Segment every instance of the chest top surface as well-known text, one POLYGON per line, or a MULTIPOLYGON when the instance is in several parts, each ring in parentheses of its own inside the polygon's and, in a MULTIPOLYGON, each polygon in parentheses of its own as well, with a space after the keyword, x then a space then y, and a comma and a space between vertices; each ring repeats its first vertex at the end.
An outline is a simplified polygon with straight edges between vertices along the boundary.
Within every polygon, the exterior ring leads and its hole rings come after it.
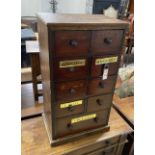
POLYGON ((38 17, 48 26, 57 25, 72 26, 83 25, 94 26, 98 25, 105 26, 122 26, 126 27, 128 26, 128 22, 121 20, 108 17, 107 17, 103 15, 97 15, 79 14, 63 14, 45 13, 38 13, 38 17))

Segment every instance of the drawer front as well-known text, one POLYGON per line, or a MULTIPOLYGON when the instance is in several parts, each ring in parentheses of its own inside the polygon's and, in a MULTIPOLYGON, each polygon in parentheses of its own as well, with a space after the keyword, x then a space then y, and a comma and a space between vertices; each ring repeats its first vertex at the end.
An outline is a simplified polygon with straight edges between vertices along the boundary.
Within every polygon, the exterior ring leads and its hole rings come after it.
POLYGON ((84 104, 85 104, 83 99, 81 100, 79 100, 67 102, 60 102, 56 104, 56 110, 55 108, 56 113, 56 117, 58 118, 72 115, 77 114, 83 113, 84 111, 84 104))
POLYGON ((93 97, 88 98, 87 107, 87 112, 90 112, 97 111, 105 109, 110 108, 112 104, 112 100, 113 96, 112 94, 109 94, 105 95, 101 95, 93 97))
POLYGON ((94 54, 105 53, 120 53, 121 48, 121 44, 123 37, 123 30, 106 30, 104 31, 93 31, 92 34, 91 49, 94 54))
POLYGON ((120 60, 120 56, 118 55, 114 55, 116 56, 107 56, 93 57, 92 65, 91 70, 91 76, 93 77, 97 77, 102 76, 106 74, 108 76, 112 75, 116 75, 118 71, 120 60))
POLYGON ((56 121, 56 137, 61 137, 72 134, 87 130, 95 128, 100 127, 107 125, 109 109, 102 111, 93 113, 89 113, 81 115, 76 115, 78 116, 64 118, 58 119, 56 121))
POLYGON ((58 31, 56 32, 55 33, 55 48, 56 56, 60 56, 58 57, 65 56, 82 56, 87 55, 89 47, 90 41, 90 32, 88 31, 58 31))
POLYGON ((83 58, 79 58, 81 59, 56 59, 54 65, 54 71, 55 75, 54 73, 55 80, 68 80, 73 79, 86 78, 88 74, 88 60, 83 58))
POLYGON ((117 149, 117 145, 114 146, 106 148, 102 148, 93 152, 86 154, 87 155, 115 155, 117 149))
POLYGON ((117 76, 109 76, 108 79, 104 80, 103 80, 100 78, 92 79, 89 84, 88 89, 88 94, 91 95, 97 94, 108 93, 112 93, 115 86, 115 84, 117 76))
POLYGON ((77 80, 79 81, 65 82, 56 83, 56 99, 59 100, 66 100, 68 99, 73 100, 78 98, 81 97, 81 98, 85 96, 86 94, 86 81, 82 80, 77 80))
POLYGON ((112 137, 107 139, 91 145, 86 146, 81 149, 75 150, 70 153, 70 154, 77 155, 91 155, 92 152, 92 154, 95 153, 100 152, 106 150, 107 148, 111 148, 111 146, 116 147, 117 147, 117 144, 118 146, 120 136, 118 134, 116 137, 112 137))

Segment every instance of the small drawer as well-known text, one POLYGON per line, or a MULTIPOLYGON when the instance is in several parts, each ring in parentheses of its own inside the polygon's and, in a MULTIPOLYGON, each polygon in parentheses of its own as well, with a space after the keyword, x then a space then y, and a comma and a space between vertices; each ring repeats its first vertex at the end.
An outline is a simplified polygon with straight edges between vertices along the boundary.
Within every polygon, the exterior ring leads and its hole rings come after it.
POLYGON ((79 58, 81 59, 56 59, 54 63, 54 73, 55 77, 54 75, 56 81, 67 80, 74 79, 72 80, 78 79, 82 79, 87 77, 88 73, 88 60, 84 58, 79 58))
POLYGON ((64 82, 60 82, 55 84, 56 92, 56 97, 57 101, 70 99, 71 100, 75 100, 80 97, 81 98, 85 96, 86 94, 86 81, 82 80, 77 80, 79 81, 64 82))
POLYGON ((115 155, 116 154, 117 146, 119 145, 116 145, 111 147, 105 148, 101 148, 98 150, 96 150, 90 153, 84 155, 115 155))
POLYGON ((90 32, 88 31, 58 31, 56 32, 55 33, 55 48, 56 56, 60 57, 67 56, 67 57, 72 56, 86 56, 88 52, 90 41, 90 32))
POLYGON ((91 76, 93 77, 95 77, 104 76, 102 75, 106 72, 107 75, 107 76, 116 75, 118 71, 120 60, 120 56, 118 55, 111 56, 113 55, 109 56, 103 56, 93 57, 92 65, 91 70, 91 76), (106 70, 107 70, 108 70, 107 73, 106 70))
POLYGON ((87 130, 92 129, 99 127, 101 127, 107 125, 108 119, 109 109, 105 110, 100 112, 88 113, 81 115, 76 115, 78 116, 64 118, 58 119, 56 121, 56 137, 61 137, 72 134, 87 130))
POLYGON ((80 100, 72 101, 68 102, 70 101, 66 102, 60 102, 56 104, 56 110, 55 108, 56 118, 58 118, 68 116, 76 114, 79 114, 84 112, 84 107, 85 103, 83 102, 86 102, 82 99, 80 100))
POLYGON ((109 54, 112 53, 120 53, 121 49, 121 44, 123 37, 123 30, 107 30, 103 31, 93 31, 92 34, 91 49, 94 54, 98 54, 105 53, 109 54))
POLYGON ((114 90, 116 81, 117 77, 118 76, 109 76, 108 79, 104 80, 103 80, 100 78, 93 79, 91 80, 89 85, 88 88, 88 94, 91 95, 97 94, 112 93, 114 90))
POLYGON ((105 109, 110 108, 112 104, 112 100, 113 96, 112 94, 108 94, 106 95, 102 95, 88 98, 87 107, 87 112, 90 112, 97 111, 105 109))

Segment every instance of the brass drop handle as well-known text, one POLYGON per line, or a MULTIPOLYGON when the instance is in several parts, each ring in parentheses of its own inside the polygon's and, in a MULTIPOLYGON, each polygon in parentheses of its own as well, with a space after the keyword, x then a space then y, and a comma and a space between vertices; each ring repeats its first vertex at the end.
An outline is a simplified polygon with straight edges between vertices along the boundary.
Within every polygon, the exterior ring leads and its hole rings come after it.
POLYGON ((99 118, 97 117, 95 117, 94 120, 97 124, 99 120, 99 118))
POLYGON ((74 111, 73 106, 71 105, 68 106, 68 111, 72 111, 70 112, 74 111))
POLYGON ((75 69, 74 67, 70 67, 69 70, 70 71, 72 72, 76 70, 75 69))
POLYGON ((72 47, 77 47, 78 45, 78 41, 74 40, 69 40, 69 45, 72 47))
POLYGON ((103 81, 100 81, 99 83, 99 87, 104 88, 104 84, 103 81))
POLYGON ((68 122, 67 127, 71 129, 72 127, 73 129, 73 126, 70 122, 69 124, 68 122))
POLYGON ((100 99, 97 99, 96 101, 99 106, 103 105, 102 104, 100 99))
POLYGON ((110 38, 104 38, 104 43, 107 44, 111 44, 112 43, 112 39, 110 38))
POLYGON ((75 94, 76 92, 77 91, 73 88, 70 89, 70 94, 75 94))

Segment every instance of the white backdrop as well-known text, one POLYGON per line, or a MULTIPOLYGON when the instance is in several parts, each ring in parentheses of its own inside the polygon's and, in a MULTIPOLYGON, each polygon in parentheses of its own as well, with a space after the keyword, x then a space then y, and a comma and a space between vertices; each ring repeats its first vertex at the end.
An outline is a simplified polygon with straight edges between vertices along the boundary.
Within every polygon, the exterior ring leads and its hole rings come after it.
POLYGON ((21 0, 21 16, 35 16, 37 12, 41 12, 43 11, 47 12, 51 11, 50 4, 49 5, 49 0, 21 0))
MULTIPOLYGON (((43 11, 47 12, 51 11, 50 5, 49 2, 51 0, 21 0, 21 16, 34 16, 37 12, 41 12, 43 11)), ((86 1, 88 0, 56 0, 58 3, 56 12, 61 13, 86 13, 86 1)))

